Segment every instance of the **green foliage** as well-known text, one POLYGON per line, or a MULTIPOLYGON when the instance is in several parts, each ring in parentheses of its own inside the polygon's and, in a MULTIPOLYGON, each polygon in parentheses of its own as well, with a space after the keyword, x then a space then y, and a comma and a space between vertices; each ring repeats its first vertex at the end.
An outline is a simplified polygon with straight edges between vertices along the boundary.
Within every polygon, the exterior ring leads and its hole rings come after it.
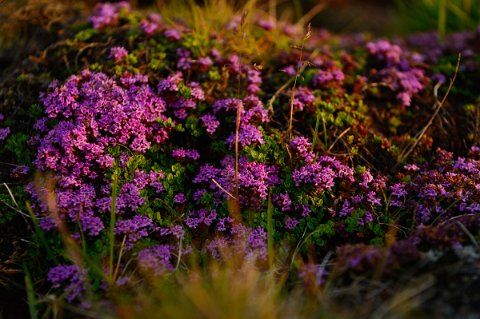
POLYGON ((396 21, 402 31, 406 32, 431 31, 436 30, 443 35, 450 32, 459 31, 476 28, 480 22, 480 1, 475 0, 396 0, 395 1, 398 16, 396 21))
POLYGON ((21 133, 12 133, 8 138, 5 145, 5 150, 9 151, 14 154, 18 161, 18 163, 29 164, 32 160, 32 155, 27 146, 27 141, 29 137, 27 134, 21 133))

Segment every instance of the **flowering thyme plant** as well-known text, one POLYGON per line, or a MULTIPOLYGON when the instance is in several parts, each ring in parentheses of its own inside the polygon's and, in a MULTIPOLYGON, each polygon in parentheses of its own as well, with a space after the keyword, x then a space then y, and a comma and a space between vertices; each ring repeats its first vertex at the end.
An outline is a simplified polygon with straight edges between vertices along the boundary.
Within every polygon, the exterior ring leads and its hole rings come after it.
MULTIPOLYGON (((21 131, 26 125, 6 111, 0 115, 0 154, 16 163, 8 169, 9 180, 20 185, 14 192, 32 204, 28 206, 42 248, 36 247, 46 258, 46 284, 69 303, 84 305, 104 293, 135 286, 189 269, 191 259, 211 260, 227 263, 238 258, 266 269, 278 263, 290 281, 317 290, 342 275, 351 280, 351 274, 368 273, 374 265, 384 265, 379 274, 387 276, 421 258, 430 247, 460 247, 477 235, 480 207, 480 150, 478 145, 478 98, 459 89, 440 86, 461 69, 458 82, 470 89, 479 77, 478 32, 450 36, 466 56, 455 70, 441 63, 455 59, 450 42, 427 34, 405 40, 374 40, 367 36, 349 35, 339 36, 313 29, 300 49, 294 45, 302 38, 295 26, 258 15, 248 17, 236 16, 220 30, 207 30, 207 37, 185 21, 176 23, 160 14, 136 12, 127 2, 97 4, 86 23, 64 38, 53 52, 69 63, 48 73, 48 85, 36 87, 35 103, 22 113, 31 135, 21 131), (440 111, 455 113, 452 121, 436 118, 440 111), (457 105, 439 101, 438 94, 450 95, 457 105), (450 126, 461 120, 467 121, 464 128, 450 126), (442 133, 450 129, 454 132, 448 140, 442 133)), ((16 209, 9 187, 0 198, 11 209, 16 209)), ((58 59, 44 64, 64 63, 58 59)), ((1 90, 1 97, 11 97, 1 90)))

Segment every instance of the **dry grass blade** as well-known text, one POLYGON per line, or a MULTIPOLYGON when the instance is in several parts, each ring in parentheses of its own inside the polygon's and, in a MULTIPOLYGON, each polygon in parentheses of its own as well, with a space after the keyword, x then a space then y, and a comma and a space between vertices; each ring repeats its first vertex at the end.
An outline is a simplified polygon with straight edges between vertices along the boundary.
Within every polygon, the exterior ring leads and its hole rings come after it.
POLYGON ((380 307, 372 314, 371 318, 375 319, 388 318, 408 318, 408 312, 416 308, 416 306, 426 298, 426 292, 437 282, 433 276, 427 276, 420 282, 415 282, 411 288, 407 288, 394 295, 390 301, 380 307))
POLYGON ((330 2, 330 0, 325 0, 327 1, 321 1, 305 14, 298 20, 297 25, 302 25, 302 26, 306 23, 310 21, 318 14, 325 9, 326 9, 330 2))
POLYGON ((225 189, 225 188, 220 185, 216 180, 212 178, 212 182, 218 187, 231 198, 235 200, 238 200, 237 197, 236 197, 225 189))
POLYGON ((421 131, 416 134, 414 143, 410 147, 406 148, 402 151, 398 157, 396 165, 394 166, 394 170, 400 163, 404 162, 417 146, 421 139, 432 124, 434 120, 437 116, 439 112, 443 107, 456 79, 459 69, 461 57, 459 53, 456 66, 454 74, 450 82, 446 92, 444 96, 440 102, 437 98, 434 106, 436 106, 435 110, 433 114, 430 118, 428 122, 421 131))
POLYGON ((291 94, 290 107, 290 114, 288 132, 289 140, 293 140, 293 120, 294 104, 296 88, 298 78, 304 69, 306 65, 303 60, 303 56, 304 52, 303 52, 305 41, 309 39, 311 35, 311 26, 309 23, 307 30, 307 32, 302 41, 300 48, 300 62, 301 68, 297 68, 295 76, 291 94))
POLYGON ((480 249, 478 242, 475 237, 467 228, 462 222, 458 221, 456 223, 464 232, 471 241, 476 248, 479 249, 480 249))
POLYGON ((327 151, 327 153, 331 151, 336 143, 347 133, 351 130, 351 127, 349 127, 340 134, 329 147, 327 151))
MULTIPOLYGON (((283 91, 284 92, 295 79, 295 77, 292 77, 282 85, 272 96, 269 100, 268 103, 268 108, 269 112, 273 114, 274 112, 273 105, 276 100, 280 95, 283 91)), ((300 74, 304 72, 305 70, 310 64, 307 60, 302 66, 299 70, 298 73, 300 74)), ((310 54, 311 58, 315 57, 318 51, 318 49, 314 51, 310 54)))

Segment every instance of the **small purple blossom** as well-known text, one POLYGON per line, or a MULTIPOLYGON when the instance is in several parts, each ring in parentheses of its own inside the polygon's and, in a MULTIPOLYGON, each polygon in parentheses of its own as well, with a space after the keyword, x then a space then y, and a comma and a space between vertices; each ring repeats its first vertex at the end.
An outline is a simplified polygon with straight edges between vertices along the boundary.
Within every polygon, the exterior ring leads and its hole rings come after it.
POLYGON ((28 166, 24 165, 20 165, 18 166, 17 166, 11 171, 10 176, 14 178, 19 178, 23 177, 27 175, 30 169, 28 166))
POLYGON ((188 70, 191 68, 192 62, 191 55, 190 51, 189 51, 185 49, 177 48, 176 53, 178 59, 177 62, 177 68, 181 70, 188 70))
POLYGON ((290 143, 290 145, 292 149, 295 153, 298 156, 307 163, 310 163, 314 161, 315 155, 312 150, 312 146, 308 139, 302 136, 295 136, 290 143))
POLYGON ((391 44, 391 43, 385 40, 379 40, 375 42, 369 42, 366 46, 368 53, 373 56, 380 60, 385 61, 389 65, 395 64, 399 63, 402 55, 402 50, 399 46, 395 44, 391 44))
POLYGON ((226 98, 228 99, 217 100, 212 106, 214 113, 218 113, 222 110, 228 111, 233 110, 237 110, 235 109, 239 108, 243 109, 243 103, 241 100, 234 98, 226 98))
POLYGON ((192 149, 188 149, 181 148, 174 150, 172 153, 172 157, 173 157, 178 160, 183 159, 197 160, 200 158, 200 154, 196 150, 192 149))
POLYGON ((321 87, 331 82, 342 83, 345 77, 343 72, 341 70, 337 69, 332 69, 334 70, 318 70, 317 74, 314 78, 313 81, 313 85, 316 87, 321 87))
POLYGON ((260 90, 260 85, 262 84, 262 80, 260 71, 259 71, 252 69, 247 71, 247 83, 248 81, 247 91, 251 94, 255 94, 259 92, 260 90))
POLYGON ((290 65, 286 67, 281 70, 283 72, 287 75, 290 76, 295 76, 297 72, 296 68, 294 67, 296 66, 290 65))
POLYGON ((128 12, 130 11, 130 7, 129 3, 125 1, 123 1, 116 3, 107 3, 99 4, 95 7, 92 15, 89 19, 95 29, 102 29, 100 28, 115 26, 118 22, 119 14, 122 10, 128 12))
POLYGON ((209 70, 213 63, 209 56, 205 57, 202 57, 197 60, 197 64, 199 67, 200 71, 205 72, 209 70))
POLYGON ((389 187, 392 192, 392 195, 398 198, 398 197, 402 197, 406 195, 407 195, 407 193, 405 189, 405 185, 401 183, 396 183, 389 187))
MULTIPOLYGON (((266 200, 268 193, 268 187, 278 184, 280 182, 277 176, 277 171, 275 167, 267 165, 263 163, 253 162, 249 162, 246 157, 239 157, 239 183, 241 199, 241 203, 255 207, 260 204, 259 200, 266 200)), ((207 164, 201 166, 199 172, 193 181, 195 184, 206 183, 210 189, 216 191, 215 195, 222 199, 227 195, 211 180, 213 179, 225 189, 230 192, 233 192, 235 173, 235 160, 231 157, 227 155, 222 162, 222 168, 217 168, 207 164)))
POLYGON ((174 202, 180 204, 184 204, 186 202, 186 198, 184 194, 182 193, 177 193, 174 197, 174 202))
POLYGON ((127 56, 128 55, 128 51, 123 47, 118 46, 116 47, 112 47, 110 50, 110 58, 113 58, 116 63, 123 61, 127 56))
POLYGON ((299 222, 298 220, 293 218, 287 217, 285 220, 284 224, 286 229, 288 230, 292 230, 293 229, 297 226, 299 222))
POLYGON ((306 107, 310 106, 315 100, 315 96, 312 91, 307 88, 304 87, 300 87, 295 90, 293 105, 295 109, 296 110, 301 111, 306 107))
MULTIPOLYGON (((254 143, 262 144, 264 143, 263 134, 258 128, 253 125, 249 124, 241 125, 238 135, 238 140, 239 144, 243 147, 250 145, 254 143)), ((232 147, 234 144, 236 139, 236 135, 235 133, 229 136, 226 141, 232 147)))
POLYGON ((143 250, 138 253, 137 262, 140 268, 145 271, 152 272, 155 276, 159 276, 168 271, 173 271, 174 269, 172 262, 172 248, 168 245, 155 245, 157 246, 150 247, 143 250))
POLYGON ((142 30, 143 31, 149 36, 150 36, 157 32, 160 28, 159 24, 156 22, 155 22, 148 19, 147 20, 143 20, 140 22, 140 26, 142 30))
POLYGON ((182 37, 182 36, 181 32, 175 29, 167 29, 166 31, 165 29, 164 35, 168 40, 175 41, 179 41, 182 37))
POLYGON ((200 119, 202 122, 202 123, 208 134, 213 135, 217 129, 220 124, 220 123, 215 116, 216 115, 210 114, 206 114, 202 116, 201 115, 200 119))
POLYGON ((115 234, 125 236, 125 249, 128 250, 133 248, 134 244, 142 238, 147 237, 149 233, 153 226, 153 221, 146 216, 136 215, 132 219, 122 220, 118 221, 115 227, 115 234))
POLYGON ((270 31, 274 29, 276 25, 276 24, 275 20, 271 19, 260 19, 257 21, 257 25, 261 28, 267 31, 270 31))
POLYGON ((191 211, 185 222, 188 227, 192 229, 196 229, 198 227, 202 224, 206 226, 210 226, 217 216, 216 210, 211 210, 209 213, 209 211, 205 209, 201 209, 197 211, 191 211))
POLYGON ((178 92, 179 90, 179 84, 183 81, 182 74, 179 72, 169 76, 163 80, 159 81, 157 88, 160 93, 169 92, 178 92))
POLYGON ((0 128, 0 141, 5 140, 8 136, 10 133, 10 128, 8 127, 4 128, 0 128))
POLYGON ((73 265, 59 265, 50 269, 47 276, 48 281, 52 283, 52 288, 58 288, 62 287, 65 294, 65 299, 70 303, 81 296, 85 290, 85 271, 77 266, 73 265))
POLYGON ((284 212, 291 210, 292 201, 291 200, 288 193, 284 193, 277 195, 275 198, 277 203, 280 207, 281 211, 284 212))
POLYGON ((331 157, 326 156, 322 156, 316 162, 310 163, 293 172, 293 179, 297 187, 303 184, 312 184, 318 191, 331 190, 335 184, 336 179, 343 179, 354 182, 353 171, 354 170, 342 164, 337 160, 331 157))

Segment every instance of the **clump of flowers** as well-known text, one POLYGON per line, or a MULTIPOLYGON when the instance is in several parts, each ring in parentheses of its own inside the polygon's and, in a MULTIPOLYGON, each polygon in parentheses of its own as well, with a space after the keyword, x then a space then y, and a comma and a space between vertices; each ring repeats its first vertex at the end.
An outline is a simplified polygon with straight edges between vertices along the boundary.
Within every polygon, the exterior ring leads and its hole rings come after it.
POLYGON ((312 149, 311 143, 308 140, 308 139, 302 136, 298 136, 294 138, 293 138, 291 142, 290 143, 291 146, 293 151, 303 160, 307 163, 310 163, 314 161, 315 155, 312 149))
MULTIPOLYGON (((109 77, 105 74, 84 71, 78 76, 72 76, 62 85, 54 82, 47 93, 43 94, 42 99, 49 122, 55 120, 56 124, 44 135, 35 136, 32 142, 38 145, 37 159, 33 163, 41 170, 50 170, 56 173, 58 177, 57 199, 58 207, 66 212, 72 222, 79 221, 83 229, 92 235, 98 235, 104 226, 98 211, 110 210, 109 180, 105 180, 104 175, 118 165, 112 153, 112 148, 121 145, 139 153, 144 153, 153 145, 163 143, 168 136, 167 130, 161 127, 157 120, 165 118, 165 101, 155 94, 148 84, 146 77, 126 75, 119 79, 109 77), (102 189, 106 199, 102 199, 100 189, 102 189)), ((138 182, 139 177, 132 182, 125 183, 121 188, 117 208, 120 212, 128 209, 135 210, 144 203, 139 193, 145 186, 157 183, 160 176, 153 172, 149 176, 149 182, 138 182)))
POLYGON ((397 99, 405 106, 410 106, 411 102, 413 96, 423 90, 428 80, 423 69, 414 66, 414 58, 417 57, 409 52, 404 52, 399 46, 384 40, 380 40, 375 42, 370 42, 366 45, 368 53, 377 60, 384 63, 383 67, 379 69, 376 77, 386 84, 391 86, 394 91, 397 92, 397 99))
POLYGON ((335 179, 344 179, 353 182, 354 180, 354 173, 352 169, 345 165, 341 164, 341 162, 332 157, 326 156, 322 156, 316 161, 305 165, 298 170, 295 170, 292 175, 294 181, 296 186, 300 186, 306 184, 312 185, 317 191, 330 190, 335 186, 335 179))
POLYGON ((472 147, 469 157, 461 157, 454 159, 452 153, 441 150, 437 150, 435 159, 432 163, 419 166, 413 165, 406 166, 405 172, 400 173, 400 177, 410 181, 397 183, 391 186, 392 196, 390 205, 399 209, 415 212, 415 220, 417 224, 440 223, 456 216, 467 214, 475 214, 480 212, 480 207, 478 203, 480 199, 480 182, 478 173, 480 169, 480 148, 472 147))
MULTIPOLYGON (((277 185, 280 181, 277 175, 277 169, 273 166, 262 163, 248 161, 246 157, 239 158, 239 167, 238 182, 240 189, 239 200, 242 205, 256 207, 260 207, 267 198, 268 192, 268 188, 277 185)), ((201 166, 198 174, 192 182, 202 185, 213 191, 217 200, 227 199, 229 195, 225 191, 233 193, 235 185, 235 161, 233 157, 227 156, 221 162, 221 169, 208 164, 201 166)))

